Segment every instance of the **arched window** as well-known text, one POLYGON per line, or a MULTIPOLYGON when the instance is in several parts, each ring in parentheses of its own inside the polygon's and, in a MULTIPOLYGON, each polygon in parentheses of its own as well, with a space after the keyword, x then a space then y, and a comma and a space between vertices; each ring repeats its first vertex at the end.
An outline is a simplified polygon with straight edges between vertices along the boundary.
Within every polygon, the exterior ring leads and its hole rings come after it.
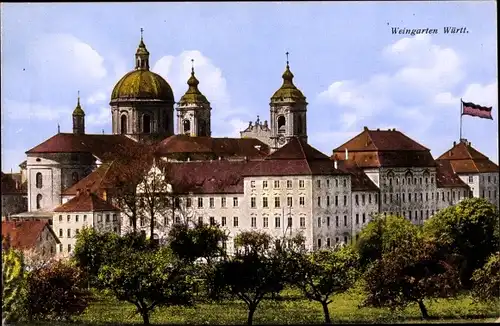
POLYGON ((191 126, 190 125, 190 121, 188 120, 184 120, 183 123, 183 131, 185 134, 190 133, 191 126))
POLYGON ((149 115, 145 114, 143 116, 143 124, 142 129, 143 133, 150 133, 151 131, 151 119, 149 115))
POLYGON ((73 172, 72 174, 72 178, 73 184, 79 181, 79 177, 77 172, 73 172))
POLYGON ((42 196, 41 194, 38 194, 36 198, 36 209, 40 209, 41 208, 42 196))
POLYGON ((127 117, 126 115, 122 115, 120 121, 120 133, 123 134, 127 134, 127 117))
POLYGON ((36 175, 36 188, 42 188, 43 183, 42 180, 42 175, 39 171, 36 175))
POLYGON ((278 123, 278 132, 281 133, 285 133, 286 129, 286 120, 284 116, 279 116, 277 121, 278 123))

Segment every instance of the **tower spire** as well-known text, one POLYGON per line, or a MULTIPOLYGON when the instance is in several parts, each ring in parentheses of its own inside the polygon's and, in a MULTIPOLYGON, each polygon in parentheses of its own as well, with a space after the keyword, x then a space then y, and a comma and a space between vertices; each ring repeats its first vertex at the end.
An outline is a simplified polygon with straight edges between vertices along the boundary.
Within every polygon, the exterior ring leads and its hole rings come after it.
POLYGON ((287 58, 286 63, 287 68, 289 68, 289 52, 288 51, 285 53, 287 58))
POLYGON ((74 110, 72 115, 73 117, 73 133, 78 134, 83 134, 85 133, 85 129, 84 118, 85 114, 80 104, 80 92, 78 89, 77 96, 77 104, 74 110))
POLYGON ((140 31, 141 35, 140 42, 135 55, 136 59, 136 65, 135 69, 148 70, 149 70, 149 53, 147 49, 143 39, 143 35, 144 29, 141 27, 140 31))
POLYGON ((141 44, 143 41, 143 32, 144 30, 141 26, 140 30, 141 36, 141 44))

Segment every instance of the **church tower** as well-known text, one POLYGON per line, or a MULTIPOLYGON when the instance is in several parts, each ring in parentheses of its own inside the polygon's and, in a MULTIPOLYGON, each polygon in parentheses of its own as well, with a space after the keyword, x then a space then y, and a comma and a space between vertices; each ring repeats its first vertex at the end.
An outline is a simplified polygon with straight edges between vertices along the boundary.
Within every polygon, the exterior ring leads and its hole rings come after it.
MULTIPOLYGON (((194 63, 191 70, 191 75, 187 83, 189 87, 185 94, 183 95, 178 104, 177 109, 177 126, 178 134, 193 136, 211 136, 211 109, 210 104, 206 97, 202 94, 198 88, 199 82, 195 76, 194 67, 194 63)), ((191 60, 193 64, 195 60, 191 60)))
POLYGON ((271 146, 274 151, 285 144, 293 137, 297 137, 301 138, 307 142, 307 119, 306 121, 307 105, 306 98, 300 90, 294 85, 293 80, 294 76, 290 70, 287 51, 287 62, 285 71, 282 76, 283 80, 283 84, 274 94, 271 98, 270 105, 271 146))
POLYGON ((174 123, 174 97, 172 89, 165 79, 159 75, 150 71, 149 58, 150 54, 144 42, 141 28, 141 37, 140 42, 135 54, 135 69, 129 72, 119 80, 112 92, 110 104, 112 113, 112 130, 113 134, 120 134, 127 135, 137 140, 160 137, 160 138, 173 135, 174 123))
POLYGON ((85 134, 85 114, 80 104, 80 100, 79 91, 78 94, 77 105, 72 114, 73 124, 73 133, 76 134, 85 134))

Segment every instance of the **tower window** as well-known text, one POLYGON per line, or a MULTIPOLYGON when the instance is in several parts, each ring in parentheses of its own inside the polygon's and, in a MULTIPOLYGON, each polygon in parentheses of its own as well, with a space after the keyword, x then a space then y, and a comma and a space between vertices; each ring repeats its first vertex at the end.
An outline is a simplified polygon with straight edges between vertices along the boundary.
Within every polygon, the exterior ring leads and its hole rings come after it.
POLYGON ((279 116, 278 119, 278 133, 285 133, 286 125, 286 120, 284 116, 279 116))
POLYGON ((120 121, 120 133, 122 134, 126 134, 127 132, 127 117, 126 115, 122 115, 120 121))
POLYGON ((36 198, 36 209, 40 209, 41 208, 42 196, 41 194, 38 194, 36 198))
POLYGON ((183 132, 186 133, 190 133, 191 126, 190 125, 190 121, 188 120, 184 120, 183 123, 183 132))
POLYGON ((208 136, 206 129, 206 122, 203 120, 199 120, 198 123, 198 135, 201 136, 208 136))
POLYGON ((151 119, 149 115, 145 114, 144 116, 143 114, 143 125, 142 127, 143 133, 151 133, 151 119))
POLYGON ((301 134, 303 133, 302 118, 300 115, 297 118, 297 124, 296 131, 297 129, 297 134, 301 134))
POLYGON ((169 128, 168 123, 168 117, 165 112, 163 115, 163 127, 165 132, 166 132, 169 130, 168 126, 169 128))
POLYGON ((42 175, 39 171, 36 175, 36 188, 42 188, 42 175))

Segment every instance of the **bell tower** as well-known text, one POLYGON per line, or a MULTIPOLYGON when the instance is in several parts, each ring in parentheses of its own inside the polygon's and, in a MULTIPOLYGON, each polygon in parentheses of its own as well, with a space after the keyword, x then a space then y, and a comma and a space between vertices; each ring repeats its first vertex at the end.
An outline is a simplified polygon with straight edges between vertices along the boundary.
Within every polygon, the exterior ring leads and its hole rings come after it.
POLYGON ((80 104, 80 99, 79 90, 78 93, 77 105, 74 110, 72 114, 73 124, 73 133, 76 134, 84 134, 85 132, 85 114, 80 104))
POLYGON ((200 91, 198 88, 199 82, 195 76, 194 67, 194 60, 192 59, 192 64, 191 75, 187 82, 189 87, 178 103, 177 109, 177 133, 194 137, 199 136, 211 136, 211 110, 210 103, 204 95, 200 91))
POLYGON ((301 138, 307 142, 307 119, 306 121, 307 105, 306 98, 300 90, 294 85, 293 80, 294 76, 290 69, 288 57, 289 53, 286 53, 287 58, 285 71, 282 76, 283 80, 283 84, 274 94, 271 98, 270 105, 271 146, 274 151, 285 144, 293 137, 297 137, 301 138))

